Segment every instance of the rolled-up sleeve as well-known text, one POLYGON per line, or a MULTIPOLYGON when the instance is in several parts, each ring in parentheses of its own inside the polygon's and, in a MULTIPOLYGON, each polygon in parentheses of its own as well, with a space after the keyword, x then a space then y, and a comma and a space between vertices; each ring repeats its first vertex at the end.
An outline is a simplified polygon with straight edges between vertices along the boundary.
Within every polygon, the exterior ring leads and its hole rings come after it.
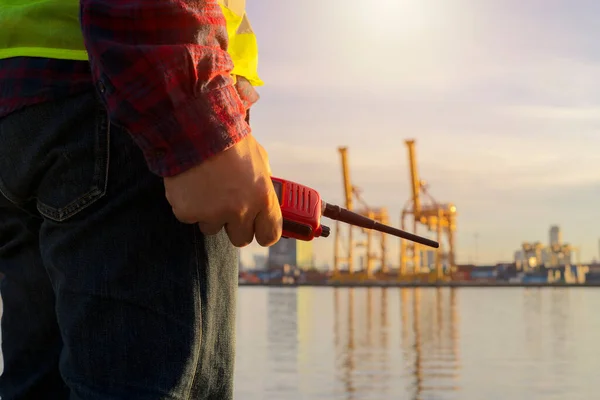
POLYGON ((143 152, 151 171, 161 176, 174 176, 227 149, 251 132, 245 120, 245 106, 237 92, 230 74, 233 64, 227 52, 228 42, 225 19, 216 0, 183 1, 170 0, 81 0, 81 24, 96 86, 110 114, 111 120, 127 129, 143 152))

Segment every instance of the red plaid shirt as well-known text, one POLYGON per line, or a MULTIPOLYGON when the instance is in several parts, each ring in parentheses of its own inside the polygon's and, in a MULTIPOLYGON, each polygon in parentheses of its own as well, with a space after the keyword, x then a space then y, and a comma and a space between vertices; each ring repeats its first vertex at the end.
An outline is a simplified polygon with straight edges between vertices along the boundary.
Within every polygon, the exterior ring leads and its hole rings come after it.
POLYGON ((234 65, 226 51, 228 42, 224 16, 216 0, 81 0, 81 25, 90 62, 20 57, 0 60, 0 117, 32 104, 55 100, 87 90, 95 86, 107 108, 113 122, 124 127, 129 131, 144 154, 151 171, 162 176, 173 176, 228 148, 251 132, 245 120, 246 109, 259 98, 246 79, 239 78, 235 87, 229 73, 234 65))

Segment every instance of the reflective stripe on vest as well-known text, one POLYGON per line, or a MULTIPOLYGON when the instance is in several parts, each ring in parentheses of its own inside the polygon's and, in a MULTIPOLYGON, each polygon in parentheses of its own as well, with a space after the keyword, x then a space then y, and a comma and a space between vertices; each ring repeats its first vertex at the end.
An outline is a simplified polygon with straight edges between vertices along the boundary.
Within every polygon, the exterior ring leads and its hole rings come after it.
POLYGON ((79 21, 79 0, 0 0, 0 59, 19 56, 41 57, 78 60, 87 60, 88 56, 85 49, 79 21))
MULTIPOLYGON (((21 56, 40 57, 75 60, 89 60, 85 49, 79 21, 79 0, 0 0, 0 59, 21 56)), ((245 0, 217 0, 226 19, 229 42, 228 51, 234 64, 232 75, 244 76, 254 87, 264 84, 258 75, 258 50, 256 38, 245 12, 245 0)))

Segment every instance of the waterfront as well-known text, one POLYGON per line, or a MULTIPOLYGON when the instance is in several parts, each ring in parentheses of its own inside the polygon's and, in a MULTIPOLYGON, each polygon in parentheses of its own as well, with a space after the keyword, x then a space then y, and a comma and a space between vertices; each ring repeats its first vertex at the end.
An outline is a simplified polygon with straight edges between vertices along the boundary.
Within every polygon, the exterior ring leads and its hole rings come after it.
POLYGON ((238 303, 236 386, 236 399, 250 400, 267 399, 442 399, 480 400, 485 399, 587 399, 596 397, 595 374, 598 345, 600 290, 592 288, 410 288, 288 288, 240 287, 238 303))

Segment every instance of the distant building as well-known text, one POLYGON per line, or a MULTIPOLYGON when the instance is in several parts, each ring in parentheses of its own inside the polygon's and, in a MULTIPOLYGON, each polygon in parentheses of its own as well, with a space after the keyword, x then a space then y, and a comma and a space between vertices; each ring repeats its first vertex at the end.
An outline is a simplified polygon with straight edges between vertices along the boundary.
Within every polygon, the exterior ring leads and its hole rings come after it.
POLYGON ((547 266, 548 266, 553 263, 553 258, 552 247, 550 246, 542 249, 541 254, 541 264, 547 266))
POLYGON ((562 233, 558 225, 552 225, 549 230, 549 244, 546 246, 539 242, 526 242, 522 243, 522 248, 518 250, 514 253, 515 262, 517 269, 521 269, 527 271, 538 269, 542 266, 550 268, 562 267, 573 264, 572 254, 578 249, 562 241, 562 233))
POLYGON ((555 244, 548 248, 549 261, 544 265, 551 267, 564 266, 572 264, 572 256, 574 248, 568 244, 563 244, 559 245, 555 244))
POLYGON ((252 256, 254 260, 255 269, 259 270, 263 270, 267 268, 268 257, 266 255, 262 254, 256 254, 252 256))
POLYGON ((549 234, 549 243, 550 247, 555 246, 560 246, 562 243, 562 234, 559 226, 555 225, 550 227, 549 234))
POLYGON ((524 256, 525 261, 522 266, 523 270, 527 272, 527 271, 539 268, 542 264, 542 254, 544 247, 541 242, 523 242, 522 245, 522 249, 524 256))
POLYGON ((293 239, 288 239, 282 238, 275 244, 269 248, 268 264, 268 268, 280 268, 287 264, 291 266, 295 266, 305 270, 314 267, 313 262, 313 245, 312 241, 300 241, 293 239))
POLYGON ((526 261, 525 255, 523 250, 518 250, 514 252, 514 261, 517 269, 519 270, 523 269, 526 261))

